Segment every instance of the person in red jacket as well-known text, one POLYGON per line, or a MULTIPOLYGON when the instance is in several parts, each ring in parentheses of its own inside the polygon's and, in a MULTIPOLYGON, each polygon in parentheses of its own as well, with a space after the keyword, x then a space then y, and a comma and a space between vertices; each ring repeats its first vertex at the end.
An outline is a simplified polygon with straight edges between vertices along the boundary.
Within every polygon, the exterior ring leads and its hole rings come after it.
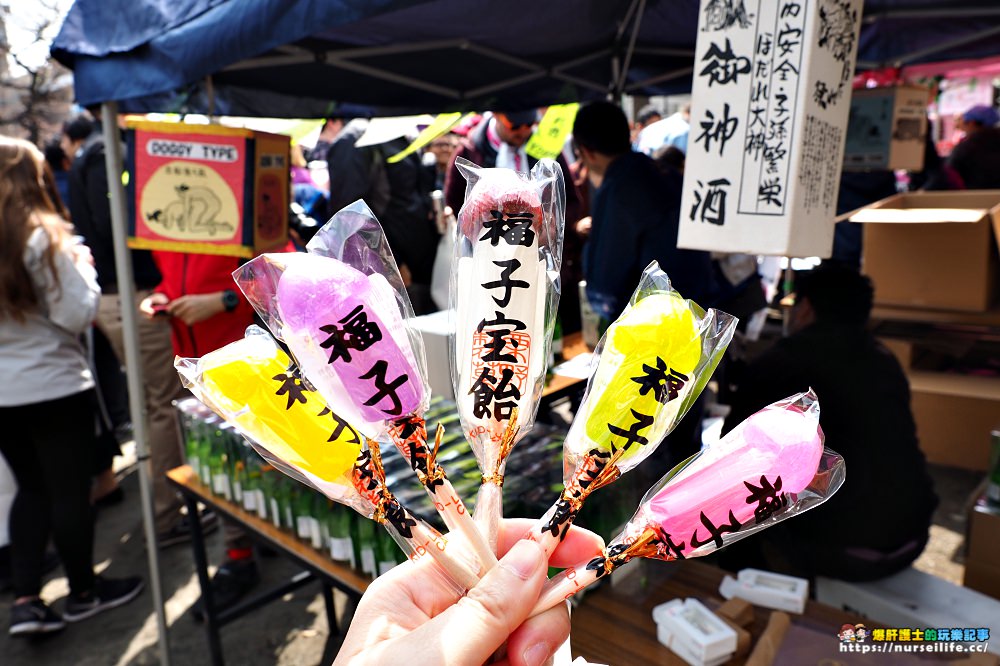
POLYGON ((236 289, 232 274, 244 260, 235 257, 154 251, 153 258, 162 275, 161 282, 139 308, 147 317, 168 316, 171 324, 173 345, 176 354, 183 357, 199 357, 242 338, 247 327, 253 323, 253 308, 236 289))
MULTIPOLYGON (((232 274, 245 260, 227 256, 154 251, 153 259, 162 276, 161 282, 138 307, 147 318, 169 317, 175 354, 182 357, 199 357, 244 337, 247 327, 254 323, 254 309, 237 289, 232 274)), ((219 610, 232 606, 258 582, 259 576, 253 555, 252 542, 245 530, 235 524, 224 521, 226 561, 220 566, 212 580, 214 606, 219 610)), ((276 251, 293 251, 294 247, 289 243, 276 251)))

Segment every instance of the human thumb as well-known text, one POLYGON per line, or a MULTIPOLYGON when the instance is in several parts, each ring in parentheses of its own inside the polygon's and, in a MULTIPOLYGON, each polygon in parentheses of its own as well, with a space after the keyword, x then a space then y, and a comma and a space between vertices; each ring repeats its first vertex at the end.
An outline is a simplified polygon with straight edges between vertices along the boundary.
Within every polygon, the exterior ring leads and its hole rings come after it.
POLYGON ((483 664, 519 625, 528 618, 546 577, 546 559, 540 546, 532 541, 522 540, 517 542, 499 562, 468 594, 435 618, 418 629, 408 637, 422 641, 425 648, 433 647, 441 659, 435 663, 448 664, 483 664))

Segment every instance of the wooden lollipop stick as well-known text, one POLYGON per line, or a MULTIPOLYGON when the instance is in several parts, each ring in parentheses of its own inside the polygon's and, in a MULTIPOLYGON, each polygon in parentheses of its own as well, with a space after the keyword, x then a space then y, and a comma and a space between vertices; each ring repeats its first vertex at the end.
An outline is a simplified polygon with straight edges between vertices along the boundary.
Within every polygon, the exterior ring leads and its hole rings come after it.
POLYGON ((439 423, 436 433, 433 451, 428 451, 425 424, 422 418, 413 417, 405 423, 394 425, 390 432, 397 447, 406 456, 437 510, 451 533, 461 535, 480 563, 478 574, 479 578, 495 566, 498 560, 474 522, 465 505, 436 459, 444 431, 439 423))

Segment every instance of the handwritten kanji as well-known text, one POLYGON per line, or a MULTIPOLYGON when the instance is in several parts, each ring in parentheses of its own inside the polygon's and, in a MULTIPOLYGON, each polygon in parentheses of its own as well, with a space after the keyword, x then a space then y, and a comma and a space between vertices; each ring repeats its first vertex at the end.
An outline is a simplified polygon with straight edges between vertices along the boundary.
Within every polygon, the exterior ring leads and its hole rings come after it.
POLYGON ((484 283, 481 286, 486 289, 505 289, 502 298, 492 297, 498 306, 505 307, 509 304, 512 294, 513 288, 527 288, 531 285, 526 281, 512 279, 513 273, 522 265, 516 258, 504 261, 493 261, 492 263, 503 269, 498 280, 484 283))
POLYGON ((517 212, 506 216, 502 211, 490 210, 491 218, 485 221, 483 225, 484 235, 478 240, 489 240, 491 245, 496 247, 501 239, 509 245, 518 245, 529 247, 534 240, 535 233, 532 227, 533 215, 529 212, 517 212))
POLYGON ((388 415, 397 416, 401 415, 401 402, 396 392, 408 379, 408 375, 404 373, 392 381, 386 382, 386 374, 388 370, 387 360, 379 359, 365 374, 360 376, 361 379, 373 379, 377 392, 363 404, 370 407, 376 406, 384 399, 388 397, 393 405, 391 409, 379 408, 388 415))
POLYGON ((321 331, 328 334, 327 338, 320 343, 320 348, 330 349, 329 364, 341 359, 348 363, 352 361, 350 350, 364 350, 382 339, 382 333, 376 322, 369 321, 363 305, 358 305, 345 317, 338 322, 342 327, 332 324, 320 326, 321 331))

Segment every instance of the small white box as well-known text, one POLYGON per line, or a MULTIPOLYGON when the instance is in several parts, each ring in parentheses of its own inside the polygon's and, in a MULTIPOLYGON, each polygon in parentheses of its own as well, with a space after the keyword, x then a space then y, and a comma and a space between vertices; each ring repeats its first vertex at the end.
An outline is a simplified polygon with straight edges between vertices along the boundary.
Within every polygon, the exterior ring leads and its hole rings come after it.
POLYGON ((735 652, 737 645, 737 635, 735 631, 703 605, 694 598, 683 600, 677 599, 653 608, 653 616, 658 628, 658 640, 687 662, 693 666, 713 666, 724 662, 735 652))
POLYGON ((759 606, 800 614, 804 612, 809 592, 809 585, 806 579, 799 578, 756 569, 748 568, 740 571, 736 580, 727 575, 720 586, 720 594, 727 599, 737 597, 759 606))

